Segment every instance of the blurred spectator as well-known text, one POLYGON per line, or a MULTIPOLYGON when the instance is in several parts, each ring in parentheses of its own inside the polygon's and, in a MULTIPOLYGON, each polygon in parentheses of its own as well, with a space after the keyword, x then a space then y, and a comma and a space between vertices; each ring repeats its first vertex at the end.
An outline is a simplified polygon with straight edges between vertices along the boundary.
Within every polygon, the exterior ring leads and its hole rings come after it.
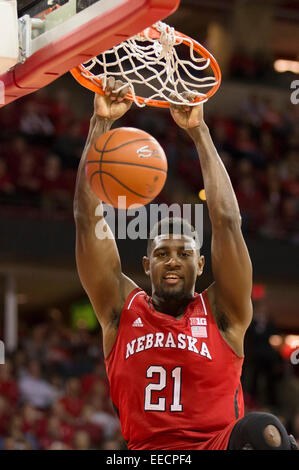
POLYGON ((21 411, 21 415, 23 419, 22 429, 24 433, 30 432, 34 434, 36 431, 40 422, 42 419, 42 413, 29 403, 25 403, 21 411))
POLYGON ((238 111, 241 121, 247 123, 251 126, 255 128, 259 128, 262 124, 265 111, 265 105, 263 101, 259 96, 254 93, 248 95, 248 97, 241 103, 238 111))
POLYGON ((101 450, 124 450, 125 448, 123 444, 120 440, 116 439, 108 439, 104 441, 101 446, 101 450))
POLYGON ((34 156, 30 153, 25 153, 22 157, 19 164, 17 173, 14 182, 23 204, 24 203, 29 204, 35 206, 39 204, 40 196, 41 182, 39 176, 37 172, 36 164, 34 156))
MULTIPOLYGON (((47 350, 47 345, 46 338, 47 328, 46 324, 39 324, 34 326, 30 335, 25 338, 24 345, 24 350, 29 360, 37 360, 41 362, 44 362, 45 355, 47 350)), ((26 359, 21 357, 19 358, 23 366, 26 359)))
POLYGON ((14 414, 11 418, 10 423, 8 429, 8 435, 12 440, 10 444, 9 443, 9 447, 13 441, 14 445, 14 450, 29 450, 33 448, 31 443, 30 442, 30 438, 33 436, 28 436, 25 432, 25 435, 22 428, 23 424, 22 417, 18 414, 14 414))
POLYGON ((104 426, 97 423, 92 422, 91 418, 93 411, 92 407, 89 405, 85 405, 82 410, 80 417, 76 425, 76 431, 83 431, 88 434, 90 439, 91 445, 96 447, 101 444, 104 432, 104 426))
POLYGON ((226 152, 231 153, 233 148, 231 139, 230 138, 228 134, 226 126, 223 122, 219 121, 212 126, 211 131, 214 144, 218 152, 226 152))
POLYGON ((42 413, 38 410, 28 403, 25 403, 21 410, 22 424, 22 431, 27 440, 30 444, 31 449, 36 450, 39 448, 39 444, 36 435, 41 422, 42 422, 42 413))
POLYGON ((7 358, 5 364, 1 365, 0 370, 0 396, 4 397, 8 400, 11 405, 16 405, 19 395, 18 385, 14 375, 13 374, 12 366, 12 362, 7 358))
POLYGON ((71 447, 70 447, 59 441, 55 441, 47 447, 46 450, 72 450, 71 447))
POLYGON ((254 314, 252 322, 247 331, 246 338, 247 363, 250 362, 251 370, 251 379, 248 388, 249 393, 253 397, 260 403, 267 403, 270 407, 274 408, 278 406, 277 391, 279 381, 282 379, 283 367, 283 360, 277 351, 273 349, 268 339, 273 335, 279 333, 269 314, 268 309, 266 298, 263 298, 254 300, 254 314))
POLYGON ((91 446, 91 443, 89 434, 85 431, 77 431, 75 435, 73 441, 74 450, 90 450, 91 446))
POLYGON ((45 359, 48 365, 48 370, 54 373, 59 374, 64 377, 66 377, 70 375, 72 367, 72 358, 67 346, 67 342, 62 339, 58 331, 53 330, 48 338, 48 343, 47 348, 46 355, 45 359))
POLYGON ((14 135, 19 126, 20 113, 18 103, 14 101, 7 106, 0 109, 0 135, 4 138, 14 135))
POLYGON ((263 206, 264 198, 261 192, 258 188, 256 182, 254 178, 248 175, 242 177, 237 185, 236 190, 236 194, 239 204, 242 217, 243 224, 244 230, 245 230, 251 233, 255 233, 259 224, 263 219, 263 206))
POLYGON ((2 441, 2 444, 0 440, 0 449, 3 450, 16 450, 16 443, 14 439, 10 436, 6 436, 2 441))
POLYGON ((281 231, 281 221, 274 206, 268 201, 264 204, 263 211, 264 216, 264 220, 258 229, 258 233, 265 238, 274 239, 279 238, 281 231))
POLYGON ((65 410, 64 405, 60 400, 58 400, 54 402, 51 407, 51 415, 57 417, 59 420, 64 421, 66 420, 67 414, 65 410))
POLYGON ((81 387, 80 382, 78 378, 73 377, 66 380, 66 392, 64 396, 60 400, 60 402, 63 406, 69 423, 76 423, 76 420, 80 415, 86 401, 82 398, 81 391, 81 387))
POLYGON ((256 141, 251 134, 250 127, 245 124, 237 129, 235 138, 234 143, 234 152, 237 158, 245 158, 251 161, 254 165, 259 166, 263 163, 263 156, 259 147, 256 141))
POLYGON ((72 97, 69 90, 63 89, 59 89, 56 95, 53 104, 53 98, 52 103, 51 116, 52 120, 55 124, 56 131, 58 135, 64 134, 70 127, 75 120, 75 116, 74 109, 72 103, 72 97))
POLYGON ((299 244, 299 229, 298 206, 298 199, 288 197, 284 200, 282 204, 281 219, 281 226, 280 237, 286 240, 288 240, 296 244, 299 244))
POLYGON ((46 88, 42 88, 36 92, 34 96, 35 101, 38 105, 40 110, 48 117, 55 128, 55 135, 60 135, 67 131, 72 121, 74 113, 71 104, 71 99, 69 91, 67 89, 61 88, 57 90, 54 96, 51 96, 46 88))
POLYGON ((218 152, 221 159, 228 173, 230 174, 233 185, 234 183, 234 177, 233 160, 232 156, 229 152, 225 151, 222 151, 218 152))
POLYGON ((52 154, 46 159, 42 175, 41 190, 42 188, 42 206, 44 210, 49 211, 56 209, 69 210, 72 206, 72 195, 71 195, 61 167, 61 161, 56 155, 52 154))
POLYGON ((270 161, 278 161, 280 158, 280 150, 278 145, 276 145, 276 141, 271 131, 269 130, 261 130, 259 137, 259 144, 263 157, 265 164, 270 161))
POLYGON ((254 177, 254 167, 251 161, 245 158, 241 158, 238 162, 236 166, 236 176, 237 182, 241 179, 247 177, 254 177))
POLYGON ((0 443, 0 448, 1 450, 33 450, 32 449, 29 442, 21 435, 17 435, 19 436, 16 439, 14 436, 10 436, 6 437, 3 441, 3 445, 2 449, 1 449, 1 445, 0 443))
POLYGON ((81 328, 77 331, 72 331, 69 336, 70 348, 70 353, 73 361, 72 374, 73 375, 78 377, 92 372, 94 360, 91 355, 85 353, 89 350, 90 342, 90 336, 85 328, 81 328))
POLYGON ((61 420, 56 416, 50 415, 46 422, 46 427, 42 431, 39 436, 41 448, 45 450, 52 446, 55 443, 59 442, 65 446, 71 448, 73 440, 74 434, 74 429, 68 424, 61 420))
POLYGON ((119 421, 113 416, 105 410, 105 403, 104 398, 98 395, 94 394, 91 398, 89 402, 91 406, 90 422, 99 426, 103 429, 104 437, 107 439, 112 437, 115 433, 119 427, 119 421))
POLYGON ((8 400, 1 394, 0 395, 0 438, 4 437, 6 436, 11 417, 11 413, 12 409, 10 405, 8 400))
POLYGON ((20 398, 22 403, 27 402, 40 409, 44 409, 48 408, 59 395, 59 392, 45 380, 42 377, 40 363, 36 360, 31 360, 28 365, 28 369, 24 375, 19 379, 18 383, 20 391, 20 398))
POLYGON ((25 351, 25 341, 21 348, 15 351, 12 359, 15 370, 15 375, 14 373, 15 378, 20 378, 26 374, 28 359, 27 355, 25 351))
POLYGON ((239 46, 232 56, 230 62, 230 67, 229 67, 232 78, 243 79, 255 79, 257 76, 257 70, 258 72, 257 64, 254 58, 249 56, 243 49, 239 46))
POLYGON ((109 394, 108 389, 109 388, 106 373, 105 367, 103 362, 98 361, 95 365, 92 373, 82 375, 81 380, 81 386, 82 392, 85 396, 90 395, 96 393, 107 398, 109 394))
POLYGON ((161 144, 167 156, 167 159, 169 163, 169 175, 176 174, 177 172, 177 168, 180 156, 179 151, 177 130, 175 126, 169 125, 166 131, 164 136, 163 136, 161 144))
POLYGON ((7 165, 4 159, 0 157, 0 195, 1 199, 4 196, 9 196, 15 193, 15 187, 12 181, 11 175, 9 174, 8 170, 7 165))
POLYGON ((275 105, 275 104, 271 98, 265 98, 264 101, 265 107, 263 115, 263 128, 266 129, 274 129, 278 130, 282 128, 283 126, 283 120, 281 112, 279 111, 275 105))
POLYGON ((285 193, 290 196, 299 197, 299 162, 298 153, 295 151, 290 151, 287 155, 285 160, 281 163, 280 168, 280 175, 282 182, 282 186, 285 193))
POLYGON ((20 119, 20 131, 24 133, 24 134, 36 136, 44 135, 48 136, 54 134, 54 127, 51 121, 48 117, 43 111, 42 107, 36 102, 31 100, 24 104, 24 109, 22 115, 20 119))
POLYGON ((85 135, 82 135, 81 125, 80 121, 74 121, 68 125, 64 132, 57 136, 54 143, 53 150, 61 159, 62 164, 63 168, 68 169, 73 169, 77 170, 82 153, 84 148, 86 137, 85 135))
POLYGON ((33 153, 32 150, 23 136, 19 134, 15 134, 9 141, 3 145, 3 154, 7 163, 9 173, 15 178, 19 171, 19 165, 22 160, 23 156, 27 153, 33 153))

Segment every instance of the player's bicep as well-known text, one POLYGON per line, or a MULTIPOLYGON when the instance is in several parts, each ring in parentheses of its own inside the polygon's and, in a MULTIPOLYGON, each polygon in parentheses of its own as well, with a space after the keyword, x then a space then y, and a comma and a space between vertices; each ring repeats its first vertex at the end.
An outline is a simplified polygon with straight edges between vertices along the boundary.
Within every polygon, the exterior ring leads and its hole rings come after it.
POLYGON ((111 316, 118 312, 120 313, 124 302, 130 291, 137 287, 135 283, 125 276, 121 271, 121 263, 116 243, 113 237, 102 240, 98 240, 94 234, 81 233, 77 228, 76 243, 76 260, 79 277, 84 288, 92 304, 101 325, 106 325, 111 321, 111 316))
POLYGON ((211 250, 213 274, 215 281, 215 299, 218 309, 223 313, 234 323, 238 323, 246 328, 250 323, 252 315, 251 299, 252 283, 252 265, 246 244, 243 237, 240 224, 236 221, 213 231, 212 240, 212 250, 211 250))

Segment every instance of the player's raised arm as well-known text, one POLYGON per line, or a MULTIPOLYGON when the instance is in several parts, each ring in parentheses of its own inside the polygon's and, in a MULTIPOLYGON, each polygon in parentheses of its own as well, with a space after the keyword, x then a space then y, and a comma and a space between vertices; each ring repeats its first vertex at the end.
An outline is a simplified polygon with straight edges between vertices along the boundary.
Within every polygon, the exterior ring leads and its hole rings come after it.
POLYGON ((237 200, 229 177, 212 141, 208 128, 204 121, 203 114, 203 104, 192 107, 188 106, 171 106, 171 114, 178 125, 186 130, 196 145, 201 165, 207 202, 212 228, 212 266, 215 283, 209 288, 209 299, 218 324, 231 344, 238 353, 243 354, 243 337, 252 318, 251 292, 252 288, 252 266, 246 245, 241 230, 241 218, 237 200))
POLYGON ((95 232, 96 223, 100 221, 99 208, 95 214, 97 207, 103 208, 101 201, 94 195, 85 174, 85 162, 89 149, 103 133, 109 131, 114 121, 122 116, 130 107, 131 103, 123 98, 128 90, 124 89, 118 93, 114 92, 123 84, 109 77, 104 95, 95 95, 94 106, 94 113, 91 119, 89 132, 78 170, 74 201, 74 215, 76 226, 76 258, 78 273, 82 284, 94 308, 104 333, 104 350, 109 351, 117 326, 123 304, 129 292, 137 286, 121 272, 121 263, 116 243, 108 225, 106 224, 109 237, 102 239, 98 239, 95 232), (105 349, 105 336, 107 339, 105 349))

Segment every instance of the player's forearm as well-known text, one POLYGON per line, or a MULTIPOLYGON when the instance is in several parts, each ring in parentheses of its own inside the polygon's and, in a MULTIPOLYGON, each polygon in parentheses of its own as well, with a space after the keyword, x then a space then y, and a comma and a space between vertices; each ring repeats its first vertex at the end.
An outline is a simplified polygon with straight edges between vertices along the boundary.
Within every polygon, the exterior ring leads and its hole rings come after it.
POLYGON ((90 148, 102 134, 110 130, 114 120, 99 117, 94 114, 90 122, 89 132, 79 165, 77 173, 74 201, 74 215, 76 222, 84 223, 85 220, 88 223, 95 214, 95 209, 101 202, 94 194, 91 189, 85 173, 85 164, 88 152, 90 148))
POLYGON ((188 131, 196 146, 200 160, 203 177, 207 203, 210 217, 212 223, 218 223, 222 224, 225 220, 232 222, 241 222, 239 207, 229 176, 219 156, 211 138, 209 130, 206 124, 202 123, 201 125, 188 131))

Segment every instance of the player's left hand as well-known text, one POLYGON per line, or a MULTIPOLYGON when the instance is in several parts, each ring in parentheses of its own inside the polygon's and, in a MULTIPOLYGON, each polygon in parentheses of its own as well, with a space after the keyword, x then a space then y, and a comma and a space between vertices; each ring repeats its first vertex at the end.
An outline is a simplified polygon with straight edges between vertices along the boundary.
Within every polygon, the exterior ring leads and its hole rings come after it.
POLYGON ((103 94, 95 94, 94 105, 95 114, 101 118, 105 118, 110 119, 115 121, 124 115, 131 107, 132 103, 126 99, 126 95, 129 91, 129 87, 128 85, 124 87, 125 83, 120 80, 116 80, 111 75, 107 80, 105 89, 103 90, 103 94), (120 91, 118 90, 123 87, 120 91))
MULTIPOLYGON (((199 126, 204 123, 203 110, 203 104, 201 103, 195 106, 189 106, 184 104, 180 105, 175 105, 170 102, 170 111, 173 118, 177 125, 182 128, 186 130, 194 128, 199 126)), ((187 92, 183 92, 181 96, 191 102, 192 102, 197 95, 187 92)), ((175 99, 175 96, 171 94, 170 97, 171 99, 175 99)))

